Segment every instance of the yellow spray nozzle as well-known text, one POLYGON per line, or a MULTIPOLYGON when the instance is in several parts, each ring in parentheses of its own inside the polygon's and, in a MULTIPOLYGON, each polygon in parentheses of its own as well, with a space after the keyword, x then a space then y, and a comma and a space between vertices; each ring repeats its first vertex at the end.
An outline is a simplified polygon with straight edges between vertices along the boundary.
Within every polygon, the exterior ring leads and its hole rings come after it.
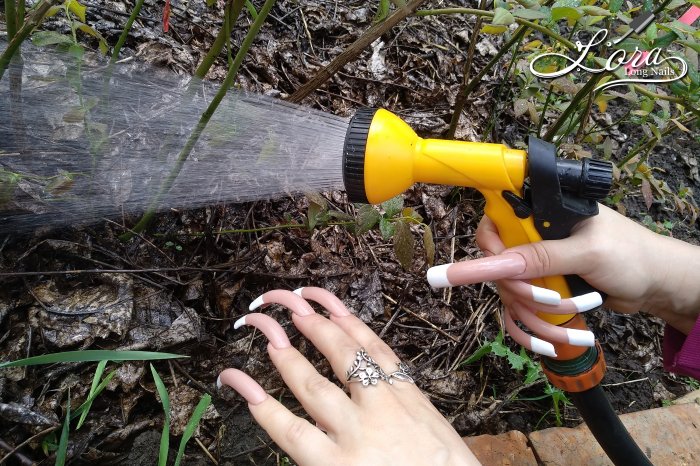
POLYGON ((358 202, 380 203, 402 193, 416 182, 472 187, 480 190, 519 191, 522 187, 526 174, 526 151, 512 149, 500 144, 495 144, 421 138, 399 117, 384 109, 361 109, 352 119, 345 142, 344 165, 344 182, 351 201, 358 202))

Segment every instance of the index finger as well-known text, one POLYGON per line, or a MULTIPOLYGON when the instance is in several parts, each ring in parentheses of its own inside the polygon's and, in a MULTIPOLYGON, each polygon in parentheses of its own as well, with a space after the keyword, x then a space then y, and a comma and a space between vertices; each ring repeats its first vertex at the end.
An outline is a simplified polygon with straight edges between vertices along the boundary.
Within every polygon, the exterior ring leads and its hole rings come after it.
POLYGON ((483 252, 485 256, 497 255, 506 249, 506 247, 500 238, 497 226, 490 218, 484 215, 479 223, 476 232, 476 242, 478 246, 483 252))

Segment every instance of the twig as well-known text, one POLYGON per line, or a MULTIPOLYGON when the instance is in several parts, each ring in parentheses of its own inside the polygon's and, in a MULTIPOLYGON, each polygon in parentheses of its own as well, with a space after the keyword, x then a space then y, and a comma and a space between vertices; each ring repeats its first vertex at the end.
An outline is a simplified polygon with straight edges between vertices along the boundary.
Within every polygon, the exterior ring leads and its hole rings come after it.
POLYGON ((40 437, 48 434, 58 429, 61 426, 54 426, 46 429, 30 437, 15 447, 10 451, 5 456, 0 459, 0 464, 4 464, 11 457, 16 454, 20 460, 25 464, 34 464, 34 462, 30 460, 25 456, 16 452, 20 449, 34 440, 40 437), (29 460, 25 463, 24 459, 29 460))
POLYGON ((602 387, 612 387, 624 385, 629 384, 636 383, 649 380, 649 377, 643 377, 645 378, 636 379, 628 381, 616 383, 601 384, 602 387))
MULTIPOLYGON (((470 41, 468 51, 467 60, 463 69, 463 79, 455 101, 455 105, 450 124, 446 137, 448 139, 453 139, 455 135, 459 122, 460 117, 466 103, 468 95, 464 93, 464 89, 469 85, 469 77, 471 70, 475 47, 481 27, 482 21, 482 16, 477 17, 477 18, 470 37, 470 41)), ((486 6, 486 0, 481 0, 479 8, 483 10, 486 6)))
POLYGON ((197 444, 199 445, 202 450, 213 463, 218 466, 220 464, 219 463, 212 455, 199 439, 199 438, 195 437, 194 439, 197 444))
MULTIPOLYGON (((400 306, 400 309, 412 316, 425 323, 439 333, 448 338, 456 343, 459 343, 459 340, 455 337, 446 332, 435 325, 426 319, 417 314, 403 306, 400 306)), ((384 293, 381 294, 389 301, 394 304, 397 304, 397 302, 389 296, 384 293)))
POLYGON ((344 66, 349 62, 354 60, 372 43, 387 31, 412 14, 426 0, 413 0, 404 7, 398 9, 385 20, 372 26, 353 43, 340 54, 328 65, 322 69, 309 81, 300 87, 286 99, 290 102, 298 103, 322 85, 344 66))

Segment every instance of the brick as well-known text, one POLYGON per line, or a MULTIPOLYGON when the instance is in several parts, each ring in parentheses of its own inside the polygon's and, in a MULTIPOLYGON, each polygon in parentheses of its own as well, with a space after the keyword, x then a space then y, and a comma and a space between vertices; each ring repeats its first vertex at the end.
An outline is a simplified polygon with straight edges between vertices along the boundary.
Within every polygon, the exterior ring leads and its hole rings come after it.
POLYGON ((471 437, 464 437, 464 441, 474 454, 480 461, 483 465, 496 466, 536 466, 538 464, 532 451, 528 445, 527 438, 522 432, 516 431, 510 431, 506 433, 498 435, 483 435, 471 437))
MULTIPOLYGON (((671 465, 675 466, 700 464, 700 404, 690 403, 621 415, 620 418, 632 436, 654 465, 671 465)), ((613 465, 611 463, 586 426, 583 424, 575 428, 551 428, 529 434, 530 443, 541 463, 546 466, 551 465, 563 466, 572 465, 613 465)))

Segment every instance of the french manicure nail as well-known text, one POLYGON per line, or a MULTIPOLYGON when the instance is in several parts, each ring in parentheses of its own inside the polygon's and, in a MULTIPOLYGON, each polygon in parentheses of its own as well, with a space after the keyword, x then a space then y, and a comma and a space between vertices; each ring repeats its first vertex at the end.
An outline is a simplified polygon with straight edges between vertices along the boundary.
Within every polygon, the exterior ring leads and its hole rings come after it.
POLYGON ((585 312, 598 307, 598 306, 602 305, 603 300, 601 295, 597 292, 593 292, 570 298, 579 313, 585 312))
POLYGON ((251 303, 249 308, 251 311, 264 304, 281 304, 291 309, 297 316, 307 316, 315 313, 313 309, 308 302, 293 292, 286 290, 273 290, 265 293, 257 298, 251 303))
POLYGON ((217 379, 217 388, 221 388, 223 384, 229 386, 242 396, 250 405, 258 405, 267 399, 268 395, 261 386, 245 373, 236 369, 229 368, 221 372, 217 379))
POLYGON ((531 342, 532 351, 549 357, 556 357, 557 355, 554 348, 552 344, 548 342, 532 336, 529 338, 531 339, 530 344, 531 342))
POLYGON ((542 304, 551 305, 557 305, 561 303, 561 296, 558 292, 546 288, 540 287, 534 285, 530 285, 531 288, 532 298, 535 302, 542 304))
POLYGON ((437 288, 444 288, 453 286, 449 281, 447 277, 447 269, 454 264, 444 264, 429 268, 427 272, 427 279, 430 285, 431 286, 437 288))
POLYGON ((595 336, 591 331, 579 329, 566 329, 567 334, 568 338, 570 344, 577 346, 586 346, 591 347, 595 346, 595 336))
POLYGON ((268 339, 271 345, 276 349, 282 349, 291 347, 290 342, 284 330, 276 320, 264 314, 258 313, 253 313, 245 315, 237 320, 234 324, 234 329, 237 329, 244 325, 249 325, 253 326, 262 332, 268 339))

